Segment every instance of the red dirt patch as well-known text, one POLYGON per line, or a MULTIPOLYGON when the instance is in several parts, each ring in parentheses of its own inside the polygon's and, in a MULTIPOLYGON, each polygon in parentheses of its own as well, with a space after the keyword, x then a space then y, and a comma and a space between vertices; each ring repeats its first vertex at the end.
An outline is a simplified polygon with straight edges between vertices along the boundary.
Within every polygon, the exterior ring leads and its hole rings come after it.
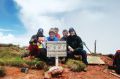
MULTIPOLYGON (((107 69, 107 65, 110 65, 112 64, 112 61, 109 57, 105 56, 101 56, 101 57, 106 64, 106 65, 88 65, 87 70, 87 72, 73 72, 66 68, 65 69, 63 75, 59 78, 51 78, 54 79, 119 79, 119 78, 111 74, 110 75, 110 70, 107 69)), ((0 79, 44 79, 43 73, 45 72, 42 70, 36 70, 30 69, 28 73, 27 74, 20 72, 20 68, 12 67, 6 67, 7 73, 6 71, 7 75, 5 77, 1 78, 0 79)))
POLYGON ((101 56, 101 58, 106 64, 107 65, 112 65, 113 64, 113 60, 107 56, 101 56))
POLYGON ((12 67, 6 67, 6 71, 7 69, 6 73, 7 73, 5 77, 4 78, 0 78, 1 79, 43 79, 43 70, 34 70, 30 69, 26 75, 26 73, 22 73, 20 70, 20 68, 12 67))

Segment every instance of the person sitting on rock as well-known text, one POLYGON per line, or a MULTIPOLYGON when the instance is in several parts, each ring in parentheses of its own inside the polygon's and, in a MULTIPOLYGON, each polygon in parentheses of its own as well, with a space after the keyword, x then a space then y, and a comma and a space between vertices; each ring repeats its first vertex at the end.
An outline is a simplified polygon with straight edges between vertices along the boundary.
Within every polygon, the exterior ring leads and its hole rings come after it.
POLYGON ((37 56, 43 60, 47 61, 47 57, 46 44, 45 44, 47 40, 46 39, 46 38, 43 33, 44 33, 44 30, 41 28, 39 28, 37 34, 36 33, 38 43, 37 41, 37 43, 39 51, 38 49, 38 55, 37 56))
POLYGON ((67 41, 68 49, 67 58, 74 58, 75 55, 81 55, 82 57, 83 64, 84 63, 87 65, 88 64, 87 59, 87 55, 85 50, 83 50, 83 46, 81 38, 78 36, 73 28, 70 28, 69 30, 69 34, 71 34, 67 37, 67 41))
MULTIPOLYGON (((68 34, 68 30, 64 29, 62 33, 63 35, 61 39, 59 40, 62 41, 67 41, 68 34)), ((59 59, 61 63, 65 63, 66 61, 65 57, 59 57, 59 59)))
MULTIPOLYGON (((47 37, 47 41, 59 41, 59 39, 55 36, 55 32, 54 28, 51 28, 49 31, 49 37, 47 37)), ((51 65, 53 65, 55 62, 55 58, 53 57, 48 57, 48 59, 47 63, 51 65)))
POLYGON ((38 58, 41 58, 42 60, 46 60, 46 52, 47 54, 45 43, 45 36, 43 34, 43 29, 42 28, 38 29, 38 30, 37 34, 32 36, 31 38, 29 47, 31 55, 32 55, 38 58), (34 40, 36 41, 33 41, 34 40), (33 43, 34 43, 34 44, 33 45, 33 43), (34 51, 33 52, 33 50, 34 50, 34 51))

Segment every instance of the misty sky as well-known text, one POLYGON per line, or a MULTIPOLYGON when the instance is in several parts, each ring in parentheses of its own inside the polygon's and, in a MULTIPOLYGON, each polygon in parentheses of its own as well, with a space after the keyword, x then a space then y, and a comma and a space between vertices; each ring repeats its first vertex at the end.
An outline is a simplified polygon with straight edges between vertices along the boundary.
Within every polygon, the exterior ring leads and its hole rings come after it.
POLYGON ((45 35, 48 36, 48 30, 52 27, 59 27, 60 31, 60 35, 63 29, 67 29, 71 27, 75 28, 75 29, 77 33, 87 45, 90 49, 92 51, 94 51, 94 41, 97 40, 97 52, 105 54, 112 53, 114 54, 117 49, 120 49, 120 36, 119 38, 120 30, 120 4, 120 0, 0 0, 0 43, 12 43, 22 45, 28 45, 29 43, 30 37, 37 32, 38 28, 42 27, 44 30, 45 35))

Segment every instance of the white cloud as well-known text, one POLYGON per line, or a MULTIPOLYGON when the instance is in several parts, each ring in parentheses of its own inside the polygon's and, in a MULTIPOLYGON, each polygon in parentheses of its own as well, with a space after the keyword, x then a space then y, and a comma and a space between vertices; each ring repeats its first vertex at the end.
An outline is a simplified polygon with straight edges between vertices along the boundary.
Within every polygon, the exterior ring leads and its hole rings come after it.
POLYGON ((0 42, 3 43, 9 43, 14 42, 15 37, 13 37, 15 36, 11 34, 5 35, 4 34, 0 32, 0 42))
POLYGON ((10 29, 6 29, 0 28, 0 33, 1 31, 3 32, 7 32, 14 31, 10 29))
POLYGON ((28 45, 29 40, 30 38, 29 37, 31 36, 28 35, 16 36, 12 34, 9 34, 5 35, 4 33, 0 32, 0 43, 7 44, 11 44, 12 43, 17 45, 24 46, 28 45))
POLYGON ((36 33, 38 28, 40 28, 41 27, 45 29, 45 34, 46 36, 50 27, 59 27, 60 31, 60 32, 65 28, 74 27, 76 30, 79 36, 81 36, 84 41, 88 44, 88 47, 93 50, 93 46, 94 40, 97 40, 97 51, 99 52, 114 53, 114 51, 120 47, 120 41, 119 43, 120 38, 118 38, 117 34, 119 34, 120 25, 119 22, 120 18, 119 14, 120 12, 119 8, 120 8, 118 1, 119 2, 118 0, 105 0, 81 0, 23 0, 15 0, 15 3, 16 1, 18 7, 20 7, 20 11, 19 14, 20 18, 28 32, 27 36, 28 35, 29 36, 36 33))
POLYGON ((30 32, 35 33, 37 30, 38 28, 43 27, 45 30, 46 31, 48 32, 49 28, 52 27, 61 27, 63 23, 62 23, 61 19, 58 19, 56 15, 55 17, 54 15, 62 13, 70 12, 78 9, 80 7, 78 7, 81 1, 82 0, 75 0, 77 1, 71 0, 33 0, 35 1, 31 0, 27 1, 27 0, 26 1, 20 0, 15 0, 18 5, 21 9, 20 10, 20 17, 22 21, 25 25, 25 26, 28 30, 30 32), (34 30, 35 32, 33 32, 34 30))

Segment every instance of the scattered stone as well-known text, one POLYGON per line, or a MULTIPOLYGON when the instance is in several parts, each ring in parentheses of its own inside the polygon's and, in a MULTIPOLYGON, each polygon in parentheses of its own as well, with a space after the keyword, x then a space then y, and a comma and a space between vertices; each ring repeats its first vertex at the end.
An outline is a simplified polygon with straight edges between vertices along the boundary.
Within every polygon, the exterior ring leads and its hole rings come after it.
POLYGON ((51 72, 50 74, 48 71, 44 73, 44 79, 48 79, 52 78, 51 72))
POLYGON ((21 72, 25 73, 29 73, 28 72, 29 69, 24 67, 22 69, 21 67, 21 72))
POLYGON ((60 66, 55 66, 51 67, 46 73, 45 71, 44 77, 45 75, 45 79, 53 77, 57 77, 61 76, 63 72, 63 68, 60 66))

